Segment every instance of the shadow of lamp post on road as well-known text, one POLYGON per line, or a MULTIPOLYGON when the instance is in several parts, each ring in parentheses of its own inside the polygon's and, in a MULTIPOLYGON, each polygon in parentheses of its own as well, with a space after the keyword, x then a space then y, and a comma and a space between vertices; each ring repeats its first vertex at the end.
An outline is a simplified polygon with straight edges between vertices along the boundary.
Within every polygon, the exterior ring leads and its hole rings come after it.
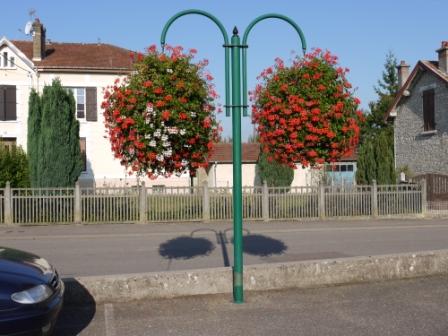
MULTIPOLYGON (((224 230, 217 230, 205 228, 195 230, 191 232, 190 236, 182 236, 168 240, 159 246, 159 253, 163 258, 171 260, 175 259, 180 260, 188 260, 197 257, 209 255, 216 247, 214 243, 208 239, 203 237, 193 237, 199 233, 214 233, 216 240, 216 244, 221 246, 224 267, 229 267, 230 263, 227 245, 229 242, 234 243, 234 238, 228 239, 227 234, 233 228, 228 228, 224 230)), ((245 234, 243 237, 243 252, 250 255, 262 257, 268 257, 274 255, 279 255, 284 254, 288 247, 283 241, 259 234, 251 234, 249 230, 244 229, 245 234)))

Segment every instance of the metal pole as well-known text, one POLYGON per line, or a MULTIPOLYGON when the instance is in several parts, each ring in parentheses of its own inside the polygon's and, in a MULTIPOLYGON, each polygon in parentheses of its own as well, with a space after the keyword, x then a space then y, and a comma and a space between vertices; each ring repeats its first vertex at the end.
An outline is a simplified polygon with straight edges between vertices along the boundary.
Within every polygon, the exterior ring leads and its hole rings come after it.
POLYGON ((299 35, 304 53, 306 49, 306 43, 304 35, 298 25, 292 20, 285 16, 277 14, 268 14, 260 16, 251 22, 245 31, 242 45, 235 26, 231 40, 231 44, 229 46, 227 33, 219 20, 211 14, 201 10, 195 10, 193 9, 180 12, 173 16, 164 26, 161 37, 161 45, 163 50, 165 45, 166 37, 169 27, 180 17, 191 14, 196 14, 204 16, 210 19, 218 26, 222 33, 224 38, 225 56, 225 82, 226 114, 228 117, 232 109, 233 168, 233 215, 234 247, 233 288, 234 303, 244 303, 243 284, 243 278, 242 219, 242 174, 241 151, 241 112, 242 108, 241 99, 241 94, 243 94, 244 115, 247 116, 247 54, 245 48, 248 48, 247 41, 248 35, 255 24, 265 19, 274 18, 282 20, 292 25, 299 35), (229 103, 230 82, 229 49, 231 49, 231 73, 232 93, 231 106, 229 103), (243 55, 243 70, 241 73, 241 52, 243 55), (241 80, 243 83, 243 92, 241 92, 241 80))
POLYGON ((243 284, 243 261, 242 238, 242 174, 241 151, 241 69, 240 65, 241 57, 241 45, 236 26, 233 31, 233 35, 231 39, 232 79, 232 128, 233 150, 233 213, 234 250, 233 285, 233 295, 235 303, 244 303, 243 284))

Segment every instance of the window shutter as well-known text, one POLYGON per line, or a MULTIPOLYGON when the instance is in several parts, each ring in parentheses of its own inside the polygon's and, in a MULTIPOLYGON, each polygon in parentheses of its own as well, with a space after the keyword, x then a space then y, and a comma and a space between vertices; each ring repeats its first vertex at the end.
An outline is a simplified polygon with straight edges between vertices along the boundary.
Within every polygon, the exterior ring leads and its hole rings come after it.
POLYGON ((432 90, 427 90, 423 92, 423 110, 424 126, 424 130, 426 131, 430 131, 435 129, 435 116, 434 89, 430 89, 432 90))
POLYGON ((5 114, 6 120, 15 120, 17 119, 16 110, 17 106, 16 101, 16 86, 6 86, 5 95, 5 114))
POLYGON ((0 121, 4 121, 6 120, 5 111, 5 95, 6 87, 4 86, 0 86, 0 121))
POLYGON ((86 120, 89 121, 97 121, 97 88, 95 87, 87 87, 86 90, 86 120))

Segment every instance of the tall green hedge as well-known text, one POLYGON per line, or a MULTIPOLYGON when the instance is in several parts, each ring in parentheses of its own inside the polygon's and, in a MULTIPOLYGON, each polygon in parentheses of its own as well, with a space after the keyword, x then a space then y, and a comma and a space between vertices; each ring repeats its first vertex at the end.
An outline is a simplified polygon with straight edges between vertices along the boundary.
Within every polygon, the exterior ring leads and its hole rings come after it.
POLYGON ((28 151, 30 159, 30 167, 33 187, 73 187, 82 170, 82 161, 79 144, 79 123, 76 119, 75 114, 76 105, 72 92, 63 88, 60 81, 56 78, 50 86, 45 86, 41 98, 33 91, 30 96, 30 106, 29 123, 31 127, 28 139, 28 151))

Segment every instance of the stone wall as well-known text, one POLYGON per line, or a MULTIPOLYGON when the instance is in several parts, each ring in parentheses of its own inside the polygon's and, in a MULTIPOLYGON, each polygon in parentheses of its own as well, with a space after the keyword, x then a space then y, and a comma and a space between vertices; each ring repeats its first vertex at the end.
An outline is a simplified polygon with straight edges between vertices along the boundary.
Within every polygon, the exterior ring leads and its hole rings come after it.
POLYGON ((397 109, 397 116, 395 120, 395 166, 399 168, 407 166, 414 174, 433 173, 448 174, 448 88, 447 83, 426 70, 415 80, 415 84, 409 88, 410 93, 410 97, 404 97, 397 109), (424 132, 423 117, 423 91, 431 88, 435 89, 435 116, 436 132, 424 132))

